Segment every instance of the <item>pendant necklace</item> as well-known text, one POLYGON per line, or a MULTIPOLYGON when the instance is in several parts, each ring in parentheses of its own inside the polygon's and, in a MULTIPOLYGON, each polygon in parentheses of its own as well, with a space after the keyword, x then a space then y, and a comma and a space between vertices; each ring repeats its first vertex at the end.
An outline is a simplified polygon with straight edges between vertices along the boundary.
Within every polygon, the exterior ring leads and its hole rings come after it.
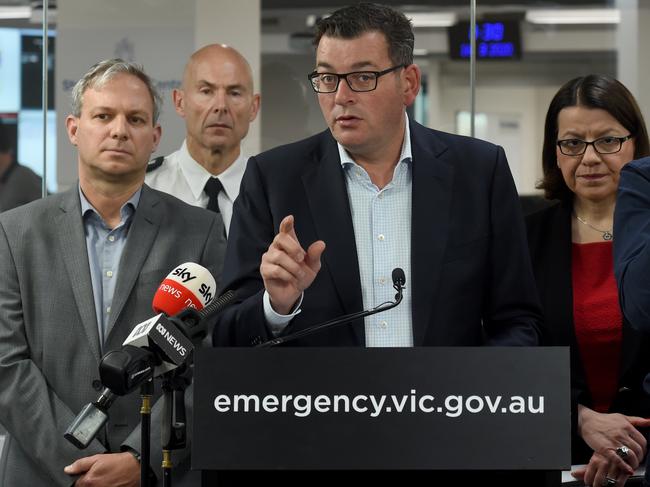
POLYGON ((579 222, 602 234, 602 236, 603 240, 607 241, 611 241, 613 238, 613 234, 611 229, 609 230, 602 230, 593 226, 585 220, 581 218, 581 217, 574 213, 574 215, 579 222))

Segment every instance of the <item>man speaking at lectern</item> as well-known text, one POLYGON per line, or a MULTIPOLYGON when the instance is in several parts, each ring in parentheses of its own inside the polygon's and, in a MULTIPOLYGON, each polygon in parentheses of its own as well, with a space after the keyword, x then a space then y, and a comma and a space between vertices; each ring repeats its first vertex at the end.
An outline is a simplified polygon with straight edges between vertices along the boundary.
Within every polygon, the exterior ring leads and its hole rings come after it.
POLYGON ((403 303, 391 310, 294 341, 295 346, 408 346, 537 345, 540 312, 528 256, 519 202, 503 149, 490 143, 428 129, 406 117, 406 108, 413 103, 420 87, 420 68, 413 63, 414 37, 409 19, 391 8, 370 3, 343 8, 316 24, 316 65, 309 77, 329 130, 301 141, 270 150, 249 159, 234 212, 224 270, 224 289, 236 289, 243 300, 220 315, 213 337, 215 345, 250 346, 339 316, 393 301, 391 271, 398 266, 406 272, 406 286, 403 303))

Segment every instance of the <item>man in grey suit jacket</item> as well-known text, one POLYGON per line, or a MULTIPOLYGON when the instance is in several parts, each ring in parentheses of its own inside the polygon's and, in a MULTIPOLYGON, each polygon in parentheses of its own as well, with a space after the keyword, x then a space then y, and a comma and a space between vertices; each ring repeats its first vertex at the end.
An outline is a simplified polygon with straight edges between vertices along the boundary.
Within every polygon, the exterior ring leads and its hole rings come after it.
POLYGON ((102 386, 98 378, 98 364, 104 352, 119 348, 134 325, 152 316, 151 300, 162 278, 179 263, 192 261, 207 267, 219 282, 225 244, 222 221, 212 213, 188 205, 171 196, 152 190, 143 184, 147 163, 162 134, 158 124, 159 98, 147 75, 137 66, 117 60, 98 62, 77 84, 73 91, 73 113, 65 120, 69 139, 78 149, 79 186, 0 215, 0 421, 12 436, 7 448, 6 470, 0 485, 9 486, 139 485, 139 463, 133 454, 119 451, 122 444, 132 444, 138 436, 139 402, 138 394, 119 398, 110 408, 108 425, 85 451, 80 451, 63 439, 63 433, 83 406, 96 399, 102 386))

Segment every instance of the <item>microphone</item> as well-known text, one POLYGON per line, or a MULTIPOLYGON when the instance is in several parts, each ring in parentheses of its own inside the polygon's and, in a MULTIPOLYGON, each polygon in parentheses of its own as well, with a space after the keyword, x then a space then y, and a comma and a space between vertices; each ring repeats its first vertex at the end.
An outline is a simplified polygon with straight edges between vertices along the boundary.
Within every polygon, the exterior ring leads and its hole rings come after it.
POLYGON ((152 306, 154 313, 163 313, 169 316, 175 315, 186 308, 201 310, 212 301, 216 288, 216 281, 207 269, 195 263, 190 262, 181 264, 171 271, 158 288, 153 299, 152 306))
POLYGON ((189 262, 175 267, 159 286, 153 299, 152 308, 157 315, 135 326, 124 342, 122 349, 108 352, 102 359, 99 369, 101 382, 105 387, 97 400, 85 406, 65 432, 64 437, 81 450, 86 448, 108 420, 107 411, 118 395, 126 395, 151 378, 161 375, 178 367, 185 362, 193 349, 193 343, 186 337, 184 328, 179 329, 176 325, 183 322, 168 318, 164 315, 174 315, 183 309, 187 316, 198 316, 197 325, 202 317, 199 313, 212 301, 216 287, 216 282, 208 270, 197 264, 189 262))
POLYGON ((233 290, 229 290, 213 301, 201 311, 191 308, 187 308, 176 315, 173 319, 185 336, 192 340, 204 338, 207 332, 207 321, 235 301, 237 297, 237 293, 233 290))
MULTIPOLYGON (((115 365, 115 370, 124 367, 135 367, 139 370, 143 370, 149 367, 156 367, 152 371, 152 376, 157 376, 173 370, 183 364, 194 349, 192 341, 183 334, 173 320, 160 313, 135 327, 123 343, 122 349, 108 352, 102 359, 100 366, 100 376, 106 362, 109 369, 115 365), (156 358, 145 358, 133 350, 133 348, 143 350, 152 355, 156 358)), ((121 374, 126 373, 126 369, 119 374, 125 379, 132 380, 121 374)), ((128 387, 124 387, 125 393, 131 392, 128 387)), ((105 383, 102 377, 102 382, 116 392, 109 384, 105 383)), ((110 374, 110 370, 106 370, 106 374, 110 374)), ((133 375, 135 370, 130 371, 133 375)))
POLYGON ((183 320, 193 321, 204 308, 213 300, 216 283, 210 272, 204 267, 196 263, 188 262, 179 265, 171 271, 159 286, 153 298, 152 307, 157 315, 135 326, 124 342, 121 350, 112 351, 104 356, 100 365, 100 375, 103 383, 117 394, 127 394, 149 378, 164 374, 180 366, 186 362, 194 347, 183 320), (153 357, 146 358, 131 348, 133 347, 153 352, 153 357), (147 369, 152 367, 151 373, 147 374, 147 369))
POLYGON ((183 364, 193 349, 192 342, 187 338, 161 313, 136 326, 125 341, 122 349, 110 351, 102 357, 99 368, 100 379, 105 388, 96 401, 86 405, 64 433, 64 437, 79 449, 85 449, 95 437, 108 420, 108 410, 117 396, 126 395, 149 380, 172 370, 183 364))
POLYGON ((104 388, 98 399, 94 402, 87 404, 76 417, 64 434, 64 437, 79 449, 85 449, 96 436, 99 431, 105 424, 108 420, 108 415, 107 411, 115 400, 116 396, 109 388, 104 388))
POLYGON ((400 268, 394 268, 392 272, 392 279, 394 288, 400 292, 405 285, 406 281, 404 270, 400 268))
POLYGON ((317 325, 310 326, 302 330, 286 335, 275 338, 256 346, 259 348, 266 348, 276 346, 322 331, 322 330, 345 324, 358 319, 392 309, 400 304, 403 298, 403 290, 405 287, 406 280, 404 272, 401 268, 395 268, 392 272, 393 287, 397 292, 395 296, 395 301, 383 303, 371 309, 358 312, 342 316, 317 325))

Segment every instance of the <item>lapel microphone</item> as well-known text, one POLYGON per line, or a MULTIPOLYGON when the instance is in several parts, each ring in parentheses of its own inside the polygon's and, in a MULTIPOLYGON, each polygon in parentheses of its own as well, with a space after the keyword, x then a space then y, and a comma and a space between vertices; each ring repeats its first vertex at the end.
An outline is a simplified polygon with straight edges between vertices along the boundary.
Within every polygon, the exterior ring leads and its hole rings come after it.
POLYGON ((406 280, 404 271, 400 268, 393 268, 392 275, 393 286, 396 291, 395 300, 391 302, 386 302, 370 309, 342 316, 325 322, 320 324, 310 326, 302 330, 287 335, 281 336, 260 344, 256 348, 265 348, 277 346, 321 331, 372 315, 394 308, 400 304, 403 298, 403 290, 405 287, 406 280))

